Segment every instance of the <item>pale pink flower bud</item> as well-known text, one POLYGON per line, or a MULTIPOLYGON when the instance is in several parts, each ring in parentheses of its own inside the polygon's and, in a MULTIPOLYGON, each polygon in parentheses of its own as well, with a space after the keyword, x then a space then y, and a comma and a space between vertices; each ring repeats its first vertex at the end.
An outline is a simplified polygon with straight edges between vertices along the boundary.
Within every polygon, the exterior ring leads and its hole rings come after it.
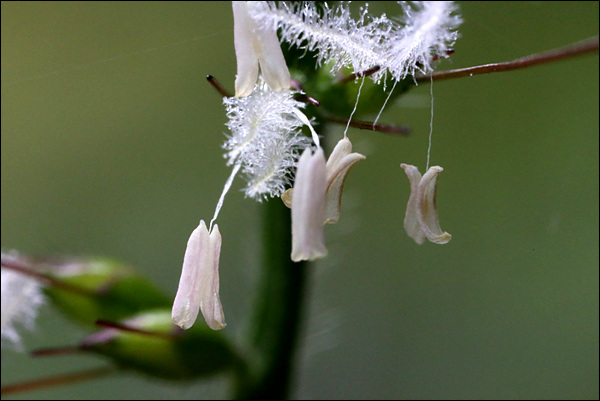
POLYGON ((415 240, 416 243, 422 244, 426 238, 431 242, 439 244, 444 244, 449 242, 452 238, 451 234, 444 232, 441 228, 439 223, 436 203, 437 183, 437 177, 444 169, 439 166, 432 166, 422 177, 417 167, 405 164, 400 164, 407 175, 411 185, 411 191, 406 210, 404 222, 404 227, 408 235, 415 240))
POLYGON ((184 329, 190 328, 195 321, 200 310, 210 328, 216 330, 224 328, 226 324, 219 296, 219 260, 221 244, 221 236, 216 223, 209 234, 205 223, 202 219, 199 226, 192 233, 188 241, 183 264, 182 273, 172 312, 172 318, 173 322, 184 329))
POLYGON ((291 257, 292 261, 312 260, 327 256, 327 250, 324 243, 324 226, 327 182, 326 163, 323 148, 318 148, 314 154, 308 147, 299 159, 295 180, 291 214, 292 218, 292 250, 291 257))

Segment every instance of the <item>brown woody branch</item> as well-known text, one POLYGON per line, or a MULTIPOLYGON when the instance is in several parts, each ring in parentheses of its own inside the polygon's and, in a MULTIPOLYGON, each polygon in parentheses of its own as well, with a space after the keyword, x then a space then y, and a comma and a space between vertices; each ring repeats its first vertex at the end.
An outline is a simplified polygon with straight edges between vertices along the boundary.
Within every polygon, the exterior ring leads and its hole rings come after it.
POLYGON ((543 64, 568 58, 588 53, 597 52, 599 48, 599 38, 597 36, 592 38, 560 48, 523 57, 515 60, 504 62, 487 64, 459 69, 436 72, 426 75, 422 75, 415 77, 417 82, 427 82, 432 79, 436 81, 490 73, 508 71, 525 68, 539 64, 543 64))

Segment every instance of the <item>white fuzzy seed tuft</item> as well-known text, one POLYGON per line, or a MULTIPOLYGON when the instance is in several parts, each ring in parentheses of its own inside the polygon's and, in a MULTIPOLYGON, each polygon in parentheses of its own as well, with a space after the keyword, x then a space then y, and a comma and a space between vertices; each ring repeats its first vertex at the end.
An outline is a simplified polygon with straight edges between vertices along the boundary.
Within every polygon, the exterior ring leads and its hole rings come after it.
POLYGON ((272 91, 261 82, 250 95, 240 98, 223 98, 229 120, 227 125, 231 133, 223 147, 228 151, 225 156, 228 160, 228 165, 241 164, 243 174, 248 184, 245 190, 246 196, 259 200, 269 197, 280 196, 291 181, 291 171, 299 158, 299 152, 310 144, 310 139, 302 134, 301 128, 304 124, 298 117, 303 104, 293 99, 293 92, 289 90, 272 91))

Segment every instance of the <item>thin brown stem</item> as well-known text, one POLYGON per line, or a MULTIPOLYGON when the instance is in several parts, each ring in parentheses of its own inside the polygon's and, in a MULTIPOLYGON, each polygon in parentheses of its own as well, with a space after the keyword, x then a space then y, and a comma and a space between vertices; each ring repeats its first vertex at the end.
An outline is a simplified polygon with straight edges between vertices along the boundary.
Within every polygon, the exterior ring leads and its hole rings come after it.
POLYGON ((226 97, 232 97, 232 95, 211 75, 207 75, 206 79, 221 96, 226 97))
MULTIPOLYGON (((410 127, 403 125, 388 124, 382 123, 373 124, 373 122, 357 120, 351 120, 349 125, 352 127, 364 130, 374 131, 394 135, 408 135, 411 131, 410 127)), ((319 111, 326 119, 332 122, 345 125, 348 124, 348 119, 328 112, 322 109, 319 111)))
POLYGON ((301 93, 296 95, 295 94, 294 99, 295 99, 302 102, 311 104, 316 107, 320 107, 320 103, 315 99, 303 93, 301 93))
POLYGON ((422 75, 415 77, 417 82, 430 82, 432 79, 436 81, 490 73, 508 71, 525 68, 539 64, 543 64, 588 53, 597 52, 599 48, 599 39, 598 36, 560 48, 540 53, 534 54, 510 61, 504 62, 487 64, 459 69, 436 72, 426 75, 422 75))
POLYGON ((21 263, 9 260, 2 260, 2 267, 30 277, 38 281, 47 286, 51 286, 57 288, 81 295, 88 296, 93 296, 97 295, 95 292, 73 285, 66 283, 48 275, 35 271, 30 267, 21 263))
POLYGON ((104 320, 98 320, 94 323, 101 327, 115 329, 122 331, 153 337, 161 338, 169 340, 173 340, 176 336, 175 334, 171 333, 162 333, 143 329, 131 326, 126 324, 115 322, 108 321, 104 320))
POLYGON ((75 354, 82 352, 82 348, 75 346, 65 346, 67 347, 62 347, 42 348, 33 350, 29 353, 33 357, 40 357, 59 356, 75 354))
POLYGON ((350 82, 352 82, 359 78, 366 77, 370 76, 379 71, 381 67, 377 65, 375 66, 370 68, 364 71, 359 72, 343 77, 335 82, 337 84, 346 84, 350 82))
POLYGON ((3 397, 7 395, 22 392, 35 390, 86 381, 106 376, 115 372, 115 369, 111 367, 102 367, 100 368, 90 369, 75 373, 52 376, 49 377, 2 386, 1 390, 1 394, 3 397))

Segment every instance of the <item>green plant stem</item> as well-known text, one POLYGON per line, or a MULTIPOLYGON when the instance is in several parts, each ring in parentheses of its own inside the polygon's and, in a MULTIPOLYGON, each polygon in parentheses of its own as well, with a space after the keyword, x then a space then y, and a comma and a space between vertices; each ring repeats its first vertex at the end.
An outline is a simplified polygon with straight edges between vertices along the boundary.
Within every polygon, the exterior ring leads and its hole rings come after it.
POLYGON ((298 337, 307 277, 308 263, 295 263, 290 260, 291 246, 291 231, 290 212, 279 199, 272 199, 264 205, 263 223, 264 227, 262 242, 264 246, 263 259, 258 285, 257 297, 251 323, 248 340, 251 345, 246 365, 237 372, 237 380, 234 391, 234 399, 284 399, 288 397, 298 337))

